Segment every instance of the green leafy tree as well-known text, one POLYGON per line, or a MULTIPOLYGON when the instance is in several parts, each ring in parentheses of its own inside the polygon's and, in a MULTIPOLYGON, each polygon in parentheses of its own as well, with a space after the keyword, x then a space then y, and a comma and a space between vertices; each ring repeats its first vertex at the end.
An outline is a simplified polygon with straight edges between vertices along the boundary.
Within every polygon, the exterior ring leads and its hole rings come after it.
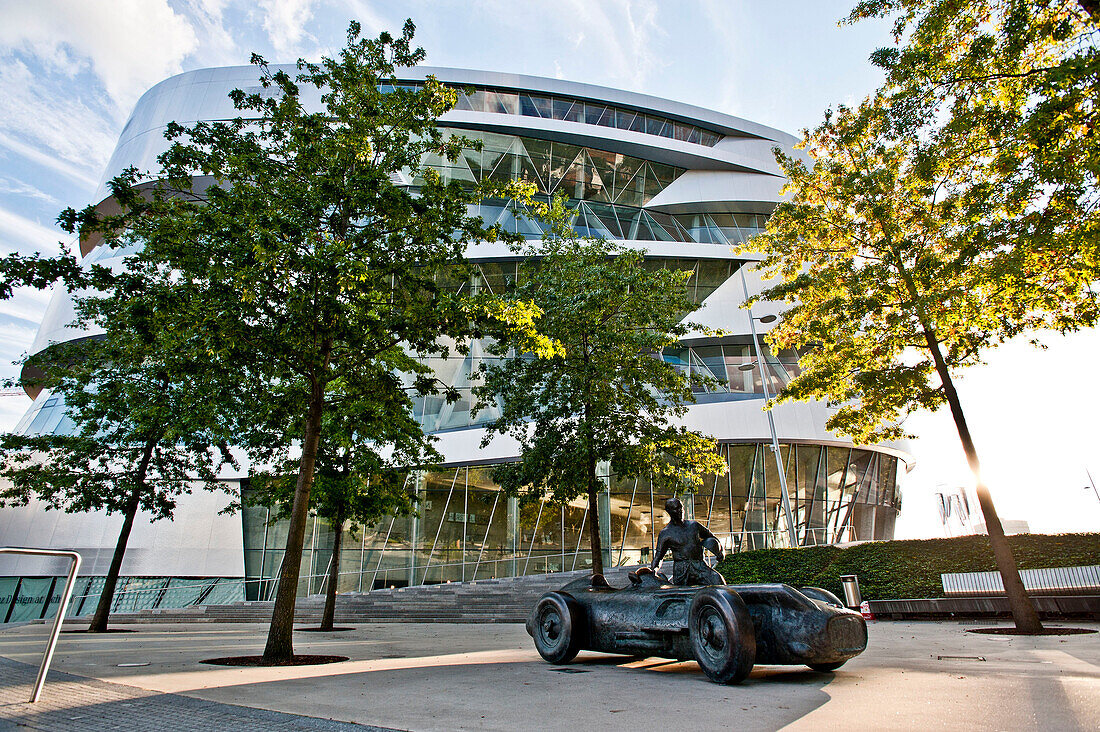
MULTIPOLYGON (((72 428, 55 434, 5 435, 0 439, 0 474, 10 482, 0 492, 0 506, 26 505, 32 498, 42 501, 47 507, 72 513, 98 511, 123 515, 123 523, 89 631, 105 632, 129 536, 139 510, 151 514, 151 520, 171 519, 178 496, 189 493, 196 480, 213 489, 220 465, 233 461, 226 449, 226 423, 210 405, 225 403, 216 396, 218 385, 202 364, 181 356, 181 343, 158 315, 157 302, 170 295, 135 271, 115 276, 104 268, 82 270, 68 254, 36 271, 43 285, 55 276, 66 276, 69 287, 95 286, 102 289, 76 298, 77 325, 103 332, 88 340, 53 345, 25 361, 26 386, 46 390, 62 400, 72 428)), ((36 284, 9 270, 8 275, 22 284, 36 284)), ((61 219, 72 221, 70 210, 61 219)))
MULTIPOLYGON (((145 231, 143 257, 181 294, 186 305, 165 310, 175 329, 187 335, 187 354, 213 364, 242 396, 235 412, 235 442, 248 448, 254 464, 272 464, 279 451, 263 432, 272 410, 293 420, 299 454, 286 544, 263 663, 281 664, 293 661, 293 620, 302 549, 324 417, 359 413, 374 406, 403 413, 412 410, 407 384, 424 391, 435 387, 419 356, 460 350, 483 322, 506 322, 529 328, 534 311, 524 305, 461 293, 448 286, 451 270, 462 270, 466 243, 499 236, 467 208, 485 194, 424 171, 422 184, 412 191, 395 180, 400 170, 420 170, 422 157, 430 153, 454 160, 466 141, 444 136, 435 120, 454 105, 458 95, 430 77, 416 87, 400 82, 396 70, 422 61, 424 50, 411 47, 414 25, 407 21, 402 35, 363 39, 357 22, 350 25, 347 48, 316 65, 299 60, 296 75, 273 69, 255 55, 263 93, 231 92, 239 118, 168 128, 171 144, 152 180, 132 170, 117 183, 118 198, 135 230, 145 231), (403 382, 378 380, 380 370, 404 374, 403 382)), ((355 440, 384 451, 386 435, 352 432, 355 440)), ((275 430, 275 435, 289 440, 290 430, 275 430)))
POLYGON ((1006 272, 1020 304, 1010 326, 1018 330, 1047 326, 1067 332, 1097 321, 1096 281, 1100 278, 1100 148, 1096 141, 1100 118, 1100 5, 1094 0, 866 0, 855 7, 847 22, 873 17, 892 17, 897 44, 872 53, 871 61, 885 71, 884 108, 896 135, 922 139, 922 158, 954 161, 966 172, 950 181, 955 197, 984 201, 990 215, 971 221, 975 238, 986 251, 1012 257, 1012 272, 1006 272))
MULTIPOLYGON (((375 370, 373 379, 360 379, 359 386, 377 394, 378 398, 351 398, 347 393, 339 396, 351 407, 335 415, 331 410, 322 421, 314 481, 310 495, 311 510, 326 521, 333 533, 332 558, 328 567, 325 602, 320 627, 322 631, 333 630, 341 551, 346 523, 352 535, 388 515, 405 514, 413 509, 413 495, 405 489, 405 479, 409 470, 440 459, 428 438, 407 409, 398 375, 388 370, 375 370), (364 442, 358 434, 371 434, 372 442, 364 442), (376 445, 387 447, 384 455, 376 445), (387 404, 386 397, 399 401, 387 404)), ((275 507, 274 519, 289 519, 295 493, 294 460, 284 457, 281 471, 255 473, 250 482, 250 495, 241 497, 249 503, 275 507)), ((273 419, 272 428, 285 430, 295 424, 295 420, 273 419)), ((289 435, 275 442, 284 451, 289 441, 289 435)))
POLYGON ((909 412, 948 405, 976 480, 979 502, 1018 627, 1029 632, 1040 630, 1039 619, 1026 595, 989 492, 980 475, 980 463, 953 380, 958 370, 979 363, 983 352, 1017 331, 1021 304, 1011 259, 989 253, 979 225, 997 211, 997 204, 953 183, 969 173, 960 161, 926 156, 923 141, 896 135, 882 97, 872 97, 855 109, 841 108, 827 115, 824 123, 807 135, 806 147, 815 165, 776 152, 788 178, 789 200, 780 203, 763 233, 746 245, 764 253, 763 273, 780 281, 760 297, 793 302, 781 323, 769 333, 769 341, 782 348, 813 348, 799 360, 803 370, 779 395, 780 399, 821 399, 839 407, 826 425, 860 443, 903 436, 902 422, 909 412))
POLYGON ((523 339, 502 334, 489 351, 503 359, 486 369, 484 385, 476 390, 483 406, 500 399, 502 415, 488 427, 487 443, 496 434, 513 436, 521 445, 521 460, 496 468, 493 477, 507 493, 550 497, 562 504, 587 493, 593 574, 604 574, 597 499, 600 483, 596 467, 604 461, 621 478, 651 477, 655 489, 676 492, 695 489, 704 474, 726 470, 713 439, 673 423, 694 399, 688 381, 658 355, 690 330, 683 318, 698 308, 687 295, 685 284, 691 272, 646 268, 642 252, 599 239, 579 238, 569 224, 570 214, 560 197, 538 210, 551 227, 540 245, 525 251, 528 257, 512 297, 539 307, 538 331, 555 342, 556 350, 540 355, 531 354, 523 339))
POLYGON ((1072 330, 1094 324, 1099 310, 1094 285, 1100 273, 1099 151, 1094 139, 1100 98, 1100 13, 1095 2, 1020 0, 865 0, 847 18, 893 17, 896 46, 875 51, 871 60, 887 72, 883 88, 856 109, 840 109, 808 136, 807 147, 816 165, 811 172, 795 159, 780 158, 790 178, 791 203, 781 204, 767 235, 753 241, 770 255, 765 267, 783 282, 763 296, 798 302, 773 338, 777 344, 822 344, 806 360, 807 370, 784 391, 783 398, 825 398, 842 406, 829 425, 858 439, 898 436, 900 419, 910 410, 948 404, 977 485, 978 496, 1018 629, 1037 633, 1042 627, 1025 591, 980 470, 980 464, 951 375, 979 361, 983 351, 1004 339, 1040 327, 1072 330))

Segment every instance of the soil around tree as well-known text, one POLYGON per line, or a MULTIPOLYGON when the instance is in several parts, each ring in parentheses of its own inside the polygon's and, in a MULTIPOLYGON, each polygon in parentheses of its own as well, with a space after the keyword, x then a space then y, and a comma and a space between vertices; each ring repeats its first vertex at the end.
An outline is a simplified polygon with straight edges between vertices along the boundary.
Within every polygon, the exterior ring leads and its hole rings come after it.
POLYGON ((273 663, 265 661, 263 655, 240 656, 205 659, 200 663, 212 665, 227 666, 250 667, 291 666, 318 665, 347 661, 350 657, 333 655, 300 655, 296 654, 291 659, 273 663))
POLYGON ((338 626, 334 626, 333 628, 325 630, 319 627, 311 627, 295 628, 295 632, 335 632, 352 631, 357 628, 349 626, 344 627, 338 626))
POLYGON ((1045 627, 1040 631, 1036 633, 1021 631, 1014 627, 993 627, 989 628, 968 629, 967 632, 979 634, 1021 636, 1058 636, 1075 635, 1096 633, 1097 631, 1093 629, 1062 627, 1045 627))

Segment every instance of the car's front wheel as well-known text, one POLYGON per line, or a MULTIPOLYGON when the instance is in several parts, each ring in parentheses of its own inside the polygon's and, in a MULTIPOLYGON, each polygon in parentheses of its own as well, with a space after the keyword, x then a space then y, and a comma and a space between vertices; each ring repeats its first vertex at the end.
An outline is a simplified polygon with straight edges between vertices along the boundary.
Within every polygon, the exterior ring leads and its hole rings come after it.
POLYGON ((689 631, 692 648, 695 658, 710 680, 724 684, 738 683, 748 676, 754 664, 756 651, 755 634, 751 617, 743 601, 735 592, 719 587, 709 587, 698 592, 692 602, 689 612, 689 631))
POLYGON ((566 594, 551 591, 539 599, 533 614, 531 624, 532 635, 539 654, 547 661, 554 664, 563 664, 571 662, 580 650, 581 610, 575 601, 566 594))

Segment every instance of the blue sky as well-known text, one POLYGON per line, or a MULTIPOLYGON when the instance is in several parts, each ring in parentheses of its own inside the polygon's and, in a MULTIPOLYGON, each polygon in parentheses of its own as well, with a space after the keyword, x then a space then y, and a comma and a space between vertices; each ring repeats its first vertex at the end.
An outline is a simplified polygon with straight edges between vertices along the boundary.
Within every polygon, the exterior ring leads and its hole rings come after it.
MULTIPOLYGON (((254 50, 275 63, 330 54, 341 48, 349 19, 359 19, 367 33, 399 29, 407 16, 413 18, 430 64, 550 76, 641 92, 716 109, 795 133, 819 122, 826 107, 863 98, 882 80, 866 59, 873 49, 891 42, 885 22, 837 27, 852 2, 801 0, 779 3, 760 0, 404 0, 400 3, 363 0, 193 0, 0 0, 0 203, 0 252, 55 251, 63 236, 52 222, 63 207, 91 204, 100 175, 134 103, 146 89, 169 75, 196 68, 246 63, 254 50)), ((1100 503, 1085 486, 1085 465, 1100 477, 1097 449, 1100 385, 1087 381, 1100 357, 1100 341, 1092 331, 1069 338, 1046 337, 1047 351, 1016 342, 991 355, 989 366, 970 371, 959 387, 1003 517, 1029 519, 1035 530, 1100 529, 1100 503)), ((918 416, 909 425, 920 437, 911 445, 919 465, 908 477, 899 535, 937 535, 933 492, 966 482, 967 471, 950 418, 939 414, 918 416)), ((28 348, 49 295, 23 291, 0 305, 0 377, 16 375, 14 361, 28 348)), ((0 396, 0 429, 11 428, 29 402, 20 396, 0 396)))

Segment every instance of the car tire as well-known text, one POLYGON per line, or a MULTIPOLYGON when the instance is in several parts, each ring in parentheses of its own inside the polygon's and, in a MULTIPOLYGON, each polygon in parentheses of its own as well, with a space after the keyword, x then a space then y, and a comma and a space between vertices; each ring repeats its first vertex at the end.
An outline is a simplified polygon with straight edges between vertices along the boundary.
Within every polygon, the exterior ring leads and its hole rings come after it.
POLYGON ((847 660, 843 661, 828 663, 812 663, 806 665, 812 670, 820 672, 832 672, 844 665, 847 660))
POLYGON ((536 648, 541 656, 548 662, 554 664, 567 664, 575 658, 580 649, 581 642, 582 612, 575 600, 567 594, 558 592, 549 592, 540 598, 532 614, 531 629, 536 648))
POLYGON ((801 593, 812 599, 817 600, 838 608, 846 609, 842 601, 834 594, 822 588, 814 587, 810 586, 801 588, 801 593))
POLYGON ((696 593, 689 610, 689 637, 695 659, 711 681, 722 684, 738 683, 748 676, 754 666, 756 651, 755 634, 752 619, 743 600, 733 591, 718 587, 708 587, 696 593))

